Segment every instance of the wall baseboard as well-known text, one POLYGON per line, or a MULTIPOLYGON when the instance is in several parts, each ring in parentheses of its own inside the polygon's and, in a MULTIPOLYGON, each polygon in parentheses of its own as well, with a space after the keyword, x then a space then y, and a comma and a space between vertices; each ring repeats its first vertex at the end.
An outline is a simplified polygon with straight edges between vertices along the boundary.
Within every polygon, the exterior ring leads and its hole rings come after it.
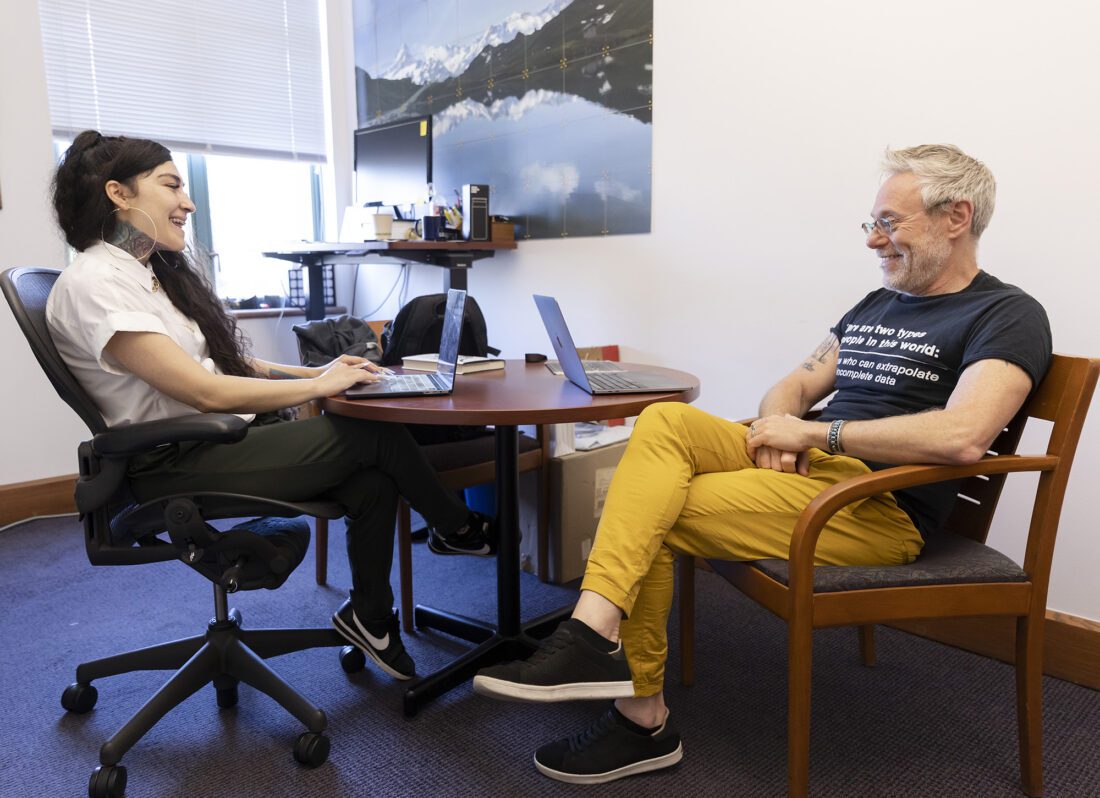
POLYGON ((35 516, 55 515, 76 512, 74 493, 77 474, 4 485, 0 485, 0 527, 35 516))
MULTIPOLYGON (((1048 609, 1044 629, 1044 646, 1043 673, 1100 691, 1100 622, 1048 609)), ((1011 664, 1015 661, 1015 623, 1013 618, 972 618, 913 621, 890 624, 891 627, 1011 664)), ((696 558, 697 568, 713 572, 712 568, 701 558, 696 558)))
MULTIPOLYGON (((1048 610, 1044 627, 1043 673, 1100 691, 1100 622, 1054 611, 1048 610)), ((963 618, 904 622, 890 625, 896 628, 975 653, 994 658, 1010 664, 1015 662, 1015 623, 1013 618, 963 618)))

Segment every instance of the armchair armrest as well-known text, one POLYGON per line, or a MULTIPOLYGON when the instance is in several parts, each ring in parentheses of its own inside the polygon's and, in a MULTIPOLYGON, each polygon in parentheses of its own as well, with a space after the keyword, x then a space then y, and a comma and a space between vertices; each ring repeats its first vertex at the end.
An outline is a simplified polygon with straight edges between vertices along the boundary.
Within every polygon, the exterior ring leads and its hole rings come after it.
POLYGON ((234 443, 244 439, 249 423, 237 415, 197 413, 169 419, 138 423, 117 428, 95 435, 91 442, 94 453, 102 457, 115 458, 121 457, 126 458, 146 452, 158 446, 188 441, 234 443))
POLYGON ((813 559, 818 539, 828 519, 844 507, 857 500, 902 488, 974 476, 1029 471, 1052 471, 1061 459, 1054 455, 1000 455, 985 458, 968 465, 911 465, 897 466, 840 482, 824 490, 808 504, 799 517, 792 535, 789 553, 790 588, 793 594, 809 597, 813 582, 813 559))

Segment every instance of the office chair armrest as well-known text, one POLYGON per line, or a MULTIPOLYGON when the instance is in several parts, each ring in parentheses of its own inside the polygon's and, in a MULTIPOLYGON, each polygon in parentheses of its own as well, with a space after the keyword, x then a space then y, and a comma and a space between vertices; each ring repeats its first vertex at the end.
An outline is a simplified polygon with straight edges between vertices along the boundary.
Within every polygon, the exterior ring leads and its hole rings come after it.
POLYGON ((190 415, 123 426, 95 435, 91 442, 94 453, 99 456, 110 458, 126 458, 147 452, 161 445, 193 441, 227 443, 234 443, 243 439, 247 432, 248 422, 238 416, 229 414, 199 413, 190 415))
POLYGON ((123 426, 95 435, 92 440, 81 444, 82 460, 88 464, 82 468, 75 492, 76 507, 83 516, 106 504, 119 489, 126 477, 127 462, 131 457, 151 451, 161 445, 192 441, 234 443, 244 439, 249 423, 235 414, 196 414, 123 426))
POLYGON ((789 551, 790 583, 791 589, 811 590, 813 582, 812 574, 814 555, 818 539, 828 519, 844 507, 858 500, 903 488, 975 476, 1030 471, 1052 471, 1061 459, 1054 455, 999 455, 985 457, 974 463, 963 465, 910 465, 896 466, 839 482, 822 491, 808 504, 799 517, 793 532, 789 551))

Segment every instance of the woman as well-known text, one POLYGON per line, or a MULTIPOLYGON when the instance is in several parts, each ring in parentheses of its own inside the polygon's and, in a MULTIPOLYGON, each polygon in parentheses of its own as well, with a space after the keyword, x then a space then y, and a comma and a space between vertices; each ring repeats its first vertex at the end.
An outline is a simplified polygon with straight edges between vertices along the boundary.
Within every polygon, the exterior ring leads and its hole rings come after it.
POLYGON ((341 392, 357 383, 379 380, 378 368, 361 358, 344 355, 323 368, 276 365, 251 356, 234 321, 184 253, 186 218, 195 210, 168 150, 154 141, 81 132, 67 152, 54 177, 53 200, 60 228, 79 255, 57 280, 47 303, 47 318, 56 347, 111 427, 201 412, 238 413, 252 422, 245 439, 235 444, 192 443, 164 448, 130 463, 131 490, 138 500, 181 490, 218 490, 296 501, 324 498, 342 503, 348 516, 347 547, 353 585, 350 596, 332 616, 335 628, 393 678, 410 679, 416 668, 402 645, 389 582, 397 498, 403 495, 448 545, 439 548, 448 553, 495 551, 495 528, 486 517, 470 511, 443 487, 404 426, 327 416, 283 422, 275 411, 341 392))

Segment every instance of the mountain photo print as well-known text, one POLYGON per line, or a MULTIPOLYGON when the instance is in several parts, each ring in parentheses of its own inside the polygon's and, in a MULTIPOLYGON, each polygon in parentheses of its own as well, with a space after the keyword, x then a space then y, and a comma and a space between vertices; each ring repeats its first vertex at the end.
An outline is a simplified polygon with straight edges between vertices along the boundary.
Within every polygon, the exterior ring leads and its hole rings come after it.
POLYGON ((363 128, 431 114, 434 194, 442 202, 452 202, 464 183, 490 185, 490 213, 512 218, 519 238, 549 238, 650 232, 651 214, 653 0, 353 0, 358 126, 363 128))

